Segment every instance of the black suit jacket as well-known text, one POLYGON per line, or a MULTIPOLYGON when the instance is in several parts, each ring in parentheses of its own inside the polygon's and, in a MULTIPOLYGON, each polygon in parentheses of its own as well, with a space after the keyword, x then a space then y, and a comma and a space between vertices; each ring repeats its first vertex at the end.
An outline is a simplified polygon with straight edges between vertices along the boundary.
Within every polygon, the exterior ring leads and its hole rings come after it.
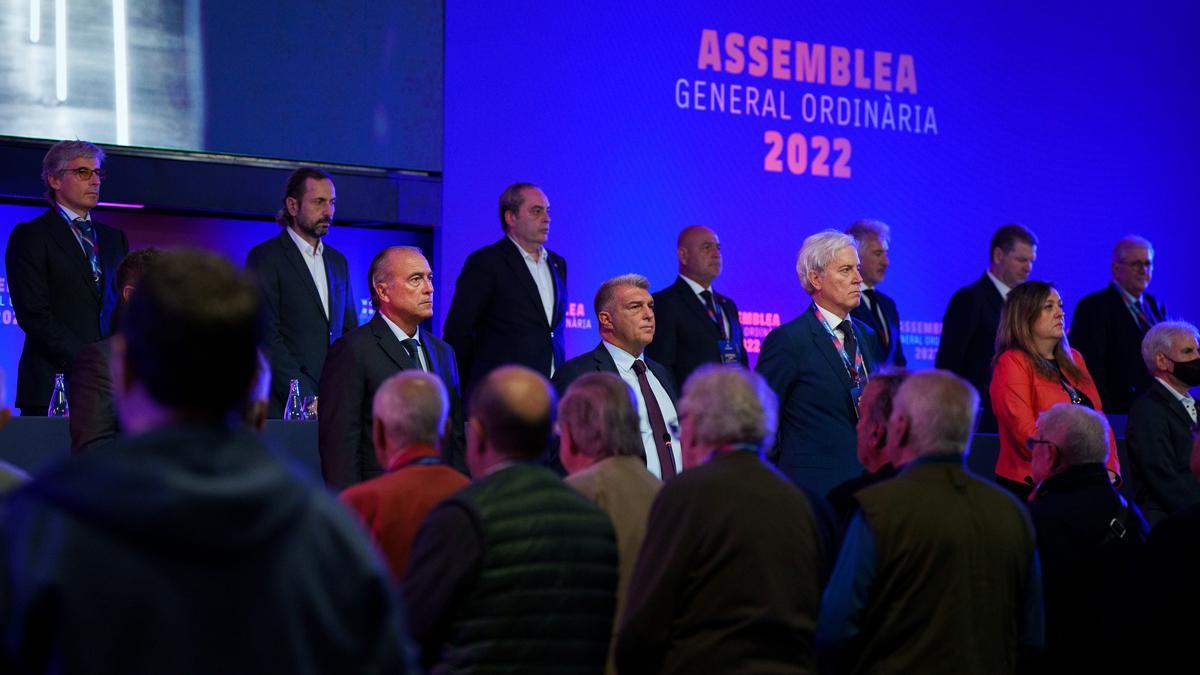
MULTIPOLYGON (((1071 345, 1081 353, 1097 386, 1105 412, 1111 414, 1128 414, 1138 392, 1146 388, 1152 379, 1145 368, 1140 349, 1145 332, 1127 309, 1121 292, 1114 283, 1101 290, 1084 296, 1076 306, 1068 337, 1071 345)), ((1148 312, 1155 323, 1165 319, 1165 308, 1147 293, 1142 295, 1148 312)))
POLYGON ((113 316, 120 296, 116 284, 116 269, 130 248, 124 232, 93 221, 102 273, 101 290, 97 292, 90 265, 69 224, 55 207, 33 220, 18 224, 10 234, 5 256, 7 282, 16 318, 26 337, 19 364, 15 404, 26 414, 44 414, 52 392, 56 373, 68 373, 78 352, 85 344, 99 340, 113 333, 113 316))
POLYGON ((980 397, 981 408, 976 430, 985 433, 997 433, 997 422, 991 407, 989 390, 996 339, 1004 298, 985 272, 977 281, 955 292, 946 309, 943 320, 940 342, 935 361, 936 368, 948 370, 964 378, 974 386, 980 397))
MULTIPOLYGON (((401 370, 418 368, 378 312, 369 322, 335 341, 331 348, 319 385, 318 443, 323 476, 326 484, 339 490, 382 474, 382 470, 375 456, 372 434, 372 404, 375 393, 383 381, 401 370)), ((443 439, 442 455, 447 464, 466 474, 463 435, 463 418, 458 372, 453 350, 444 342, 422 329, 419 337, 432 373, 438 375, 445 384, 450 401, 450 429, 443 439)))
MULTIPOLYGON (((682 386, 692 372, 705 363, 720 363, 722 357, 716 343, 720 338, 718 326, 709 316, 703 303, 683 278, 679 277, 674 284, 654 294, 654 310, 656 321, 654 340, 646 349, 646 355, 657 361, 671 371, 675 382, 682 386)), ((743 343, 743 333, 735 303, 727 297, 714 292, 714 303, 718 304, 730 325, 730 336, 738 350, 739 362, 748 368, 748 358, 743 343)))
POLYGON ((1200 503, 1200 482, 1190 473, 1189 464, 1195 431, 1190 415, 1176 397, 1157 381, 1153 382, 1134 403, 1130 412, 1125 434, 1129 458, 1133 465, 1138 502, 1152 526, 1174 512, 1200 503))
POLYGON ((76 452, 108 444, 114 439, 120 429, 113 404, 113 388, 110 370, 113 337, 85 345, 80 351, 71 370, 71 389, 69 425, 72 450, 76 452))
MULTIPOLYGON (((903 368, 907 365, 907 360, 903 352, 900 327, 900 321, 896 304, 892 298, 877 289, 873 289, 887 324, 888 345, 880 360, 880 365, 892 365, 903 368)), ((851 312, 852 316, 871 327, 878 337, 882 353, 883 333, 879 318, 874 309, 869 307, 863 302, 851 312)))
POLYGON ((464 394, 468 395, 475 385, 496 367, 507 364, 522 364, 550 378, 552 362, 561 366, 565 360, 563 330, 566 302, 567 267, 564 258, 547 249, 547 258, 554 284, 553 319, 548 322, 536 285, 516 245, 506 236, 495 243, 475 251, 467 258, 457 280, 454 296, 444 325, 443 338, 454 347, 465 382, 464 394))
POLYGON ((316 392, 330 343, 357 327, 357 311, 349 278, 347 260, 340 252, 325 243, 323 254, 329 298, 328 319, 322 309, 318 291, 303 257, 285 227, 278 235, 254 247, 248 254, 246 265, 259 279, 265 297, 269 320, 267 337, 272 373, 271 394, 268 413, 270 417, 281 418, 289 392, 290 379, 299 379, 302 395, 316 392))
MULTIPOLYGON (((590 372, 607 372, 620 375, 615 362, 602 341, 594 350, 571 359, 557 369, 553 381, 557 394, 561 397, 572 382, 579 377, 590 372)), ((669 370, 659 363, 644 355, 643 360, 665 390, 673 404, 677 404, 677 391, 675 381, 669 370)), ((634 391, 637 396, 641 396, 640 391, 634 391)))
MULTIPOLYGON (((851 394, 853 383, 845 365, 832 340, 816 317, 811 304, 799 317, 773 330, 764 340, 756 369, 767 381, 779 398, 779 421, 774 458, 783 474, 819 495, 825 495, 837 484, 860 475, 864 470, 857 458, 856 426, 858 415, 851 394)), ((867 371, 874 371, 878 362, 878 340, 869 327, 859 321, 852 319, 867 371)))

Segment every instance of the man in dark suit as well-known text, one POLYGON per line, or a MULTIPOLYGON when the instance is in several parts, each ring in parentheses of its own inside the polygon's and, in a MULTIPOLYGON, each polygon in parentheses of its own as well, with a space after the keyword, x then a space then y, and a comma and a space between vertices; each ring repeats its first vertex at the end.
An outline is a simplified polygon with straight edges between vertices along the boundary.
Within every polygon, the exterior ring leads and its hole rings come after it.
POLYGON ((656 322, 655 339, 646 349, 647 355, 660 363, 672 372, 676 383, 681 385, 696 368, 705 363, 738 363, 748 367, 748 357, 742 342, 742 331, 736 306, 731 299, 714 291, 711 284, 722 271, 722 257, 719 239, 714 231, 704 226, 689 226, 679 234, 677 249, 679 275, 674 284, 654 294, 654 310, 656 322))
POLYGON ((567 265, 562 257, 544 247, 548 235, 550 220, 549 202, 542 190, 530 183, 517 183, 508 187, 499 198, 499 217, 505 236, 497 242, 476 251, 467 258, 459 275, 443 332, 445 340, 454 347, 465 382, 465 396, 492 370, 503 364, 522 364, 549 378, 565 360, 563 329, 566 303, 567 265))
POLYGON ((1143 338, 1151 327, 1166 318, 1165 307, 1146 291, 1151 279, 1154 254, 1152 243, 1140 236, 1127 236, 1118 241, 1113 250, 1112 267, 1113 281, 1105 288, 1082 297, 1076 307, 1069 334, 1070 343, 1082 354, 1096 383, 1106 414, 1128 414, 1137 394, 1152 383, 1140 357, 1143 338))
MULTIPOLYGON (((71 390, 69 425, 72 450, 76 452, 111 442, 118 432, 118 423, 114 407, 110 364, 114 335, 99 341, 85 345, 76 357, 70 374, 71 390)), ((118 267, 116 275, 119 303, 116 314, 118 318, 142 277, 162 252, 153 247, 131 250, 118 267)))
POLYGON ((980 393, 982 407, 978 422, 978 432, 997 433, 997 424, 990 401, 989 391, 996 338, 1002 306, 1009 290, 1027 280, 1036 257, 1037 237, 1022 225, 1009 224, 999 228, 990 240, 990 266, 977 281, 955 292, 945 311, 940 342, 935 361, 936 368, 952 371, 965 379, 980 393))
POLYGON ((60 141, 50 148, 43 161, 42 176, 51 208, 34 220, 18 224, 10 234, 5 257, 8 287, 16 318, 26 337, 19 363, 15 403, 24 416, 45 416, 57 373, 68 373, 79 350, 86 344, 106 337, 113 332, 113 316, 119 292, 116 286, 116 269, 130 247, 123 231, 92 221, 91 212, 97 204, 103 173, 104 152, 98 147, 85 141, 60 141))
POLYGON ((805 495, 765 461, 763 444, 773 435, 775 396, 760 376, 741 368, 708 366, 697 372, 686 386, 682 402, 685 473, 665 485, 652 505, 620 625, 615 659, 621 674, 762 673, 816 673, 814 636, 821 589, 822 552, 813 511, 805 495))
POLYGON ((866 219, 856 222, 846 231, 857 240, 860 263, 860 271, 863 278, 861 302, 850 314, 855 318, 870 326, 879 339, 883 355, 879 363, 904 368, 908 362, 903 352, 898 312, 896 301, 876 288, 882 282, 889 264, 890 228, 882 221, 866 219))
POLYGON ((268 415, 281 418, 288 397, 290 379, 299 380, 301 397, 315 393, 331 342, 357 327, 357 310, 351 287, 346 257, 321 239, 329 232, 336 205, 335 185, 328 173, 311 167, 301 167, 292 173, 287 182, 282 207, 276 217, 282 229, 278 235, 254 247, 248 254, 246 264, 257 276, 264 291, 269 317, 267 345, 272 366, 272 393, 268 415))
POLYGON ((676 390, 673 378, 665 367, 643 355, 644 350, 654 340, 656 327, 653 298, 648 291, 649 281, 641 275, 631 274, 613 278, 603 283, 595 296, 594 304, 601 340, 598 347, 563 364, 553 380, 560 396, 577 377, 588 372, 608 372, 616 374, 634 391, 637 401, 641 435, 648 470, 660 480, 668 480, 682 470, 678 430, 678 420, 675 406, 676 390))
POLYGON ((447 344, 420 328, 420 323, 432 317, 433 276, 428 263, 419 248, 396 245, 383 250, 372 261, 369 271, 372 302, 378 311, 370 321, 337 340, 332 346, 318 386, 321 398, 318 426, 318 444, 323 476, 327 485, 340 490, 384 473, 375 454, 372 433, 372 400, 380 385, 396 372, 406 369, 420 369, 440 376, 450 397, 450 425, 442 450, 443 461, 464 473, 467 469, 463 455, 463 417, 458 372, 453 350, 447 344))
POLYGON ((757 366, 780 400, 779 431, 773 457, 783 474, 821 496, 836 485, 861 474, 864 469, 856 457, 856 430, 859 399, 870 373, 878 364, 879 342, 870 328, 849 315, 859 302, 861 278, 856 243, 851 236, 830 229, 806 238, 798 257, 797 272, 804 288, 812 297, 813 303, 797 318, 771 331, 763 343, 757 366))
POLYGON ((1152 377, 1151 383, 1133 404, 1126 429, 1126 440, 1130 459, 1133 464, 1138 501, 1151 525, 1155 525, 1168 515, 1200 503, 1200 483, 1190 470, 1189 461, 1193 440, 1198 429, 1197 403, 1188 390, 1200 384, 1200 358, 1197 329, 1186 322, 1162 322, 1149 329, 1141 347, 1145 366, 1152 377))

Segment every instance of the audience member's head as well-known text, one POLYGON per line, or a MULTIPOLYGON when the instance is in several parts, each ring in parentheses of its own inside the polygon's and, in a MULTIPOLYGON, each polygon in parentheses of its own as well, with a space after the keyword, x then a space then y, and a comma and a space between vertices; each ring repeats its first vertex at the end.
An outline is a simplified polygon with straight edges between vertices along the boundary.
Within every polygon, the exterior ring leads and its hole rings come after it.
POLYGON ((869 472, 875 473, 889 463, 887 452, 887 428, 893 409, 893 403, 897 392, 909 375, 908 371, 901 369, 893 371, 886 371, 875 374, 868 382, 861 395, 859 403, 859 419, 856 427, 858 459, 869 472))
POLYGON ((476 478, 484 477, 492 467, 503 462, 535 460, 542 454, 548 443, 554 419, 553 412, 555 397, 549 382, 538 373, 525 366, 503 366, 491 372, 472 392, 469 407, 471 415, 467 422, 467 462, 471 475, 476 478))
POLYGON ((118 299, 121 306, 127 304, 135 289, 146 272, 163 251, 153 247, 134 249, 128 253, 117 268, 116 277, 117 287, 120 291, 118 299))
POLYGON ((100 184, 103 179, 102 166, 106 158, 102 149, 91 143, 79 140, 63 140, 52 145, 44 156, 41 174, 47 198, 52 204, 60 203, 76 212, 80 216, 85 216, 98 202, 100 184))
POLYGON ((709 364, 700 368, 689 377, 679 404, 679 417, 681 424, 682 457, 685 469, 704 464, 715 452, 732 449, 756 449, 760 452, 772 443, 776 430, 778 406, 777 397, 761 375, 739 366, 709 364))
POLYGON ((412 445, 423 445, 439 448, 449 412, 449 399, 445 386, 438 376, 419 370, 403 370, 384 381, 376 391, 373 401, 373 439, 376 456, 380 466, 388 469, 392 461, 412 445))
POLYGON ((1109 425, 1104 415, 1089 408, 1068 403, 1059 403, 1039 415, 1036 435, 1028 440, 1031 457, 1031 473, 1034 480, 1040 482, 1075 465, 1095 463, 1102 464, 1106 461, 1109 453, 1109 425))
POLYGON ((979 402, 979 395, 967 381, 947 371, 941 370, 929 370, 910 375, 896 393, 887 433, 888 456, 892 464, 898 468, 922 456, 942 454, 965 454, 973 427, 979 402))
POLYGON ((1143 338, 1141 348, 1141 354, 1148 372, 1153 376, 1161 378, 1180 393, 1192 387, 1200 386, 1200 333, 1194 325, 1181 321, 1164 321, 1152 326, 1143 338))
POLYGON ((644 447, 640 436, 639 419, 632 389, 614 373, 587 373, 572 382, 558 404, 558 424, 560 435, 560 459, 568 474, 574 474, 603 459, 614 456, 627 456, 644 457, 644 447))
POLYGON ((991 240, 989 251, 990 264, 989 271, 1004 284, 1011 288, 1025 282, 1028 278, 1036 258, 1037 238, 1033 232, 1021 225, 1011 224, 1000 227, 994 234, 991 240))
POLYGON ((1154 253, 1153 245, 1145 238, 1135 235, 1129 235, 1118 240, 1114 247, 1112 257, 1112 270, 1114 281, 1126 292, 1139 299, 1151 281, 1154 253))
POLYGON ((721 274, 723 265, 720 240, 713 230, 705 226, 693 225, 681 230, 677 240, 677 254, 680 274, 687 277, 705 287, 709 286, 715 278, 721 274))
POLYGON ((324 171, 313 167, 300 167, 291 174, 286 182, 282 208, 277 212, 276 219, 280 225, 293 228, 298 235, 306 238, 319 239, 329 232, 336 209, 336 190, 331 176, 324 171))
POLYGON ((612 278, 602 283, 594 297, 594 307, 599 325, 599 332, 602 339, 636 357, 641 355, 647 345, 653 341, 655 329, 655 316, 653 310, 653 299, 648 290, 650 281, 639 274, 627 274, 612 278))
POLYGON ((180 422, 229 425, 240 424, 258 364, 258 347, 265 331, 261 296, 252 280, 228 261, 213 253, 187 249, 162 253, 146 273, 122 315, 122 331, 113 348, 114 399, 122 427, 133 434, 180 422))
POLYGON ((872 287, 878 286, 882 282, 889 264, 890 230, 887 224, 879 220, 866 219, 855 222, 845 231, 856 240, 861 267, 861 273, 864 283, 872 287))
POLYGON ((809 293, 817 304, 825 310, 847 316, 860 302, 860 285, 863 279, 859 271, 859 259, 856 240, 850 235, 829 229, 810 236, 804 242, 798 254, 796 268, 799 279, 805 291, 809 293))

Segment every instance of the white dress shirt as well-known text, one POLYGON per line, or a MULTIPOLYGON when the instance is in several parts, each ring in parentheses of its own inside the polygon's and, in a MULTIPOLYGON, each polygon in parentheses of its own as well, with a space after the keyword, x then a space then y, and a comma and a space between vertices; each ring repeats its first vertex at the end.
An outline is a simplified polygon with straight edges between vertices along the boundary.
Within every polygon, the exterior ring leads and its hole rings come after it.
POLYGON ((1009 286, 1005 284, 989 271, 985 272, 1003 298, 1007 300, 1007 296, 1011 290, 1009 286))
POLYGON ((1183 406, 1190 416, 1193 424, 1197 424, 1197 412, 1195 400, 1188 394, 1182 394, 1167 382, 1159 376, 1154 378, 1165 387, 1183 406))
MULTIPOLYGON (((414 339, 421 343, 419 325, 414 331, 413 335, 406 334, 404 330, 390 320, 387 316, 380 312, 379 315, 401 343, 408 339, 414 339)), ((421 369, 427 372, 431 372, 429 366, 425 359, 424 353, 424 349, 418 348, 417 353, 418 361, 421 369)))
POLYGON ((326 318, 329 319, 329 293, 323 256, 324 246, 323 241, 319 241, 316 247, 312 246, 302 238, 289 226, 287 230, 291 238, 297 246, 314 282, 321 302, 321 306, 326 318))
POLYGON ((549 324, 553 324, 554 296, 554 283, 552 274, 548 264, 548 256, 545 247, 540 247, 537 260, 509 236, 510 241, 514 244, 525 262, 535 283, 549 324))
MULTIPOLYGON (((601 342, 614 360, 620 377, 634 392, 637 403, 640 430, 646 457, 646 464, 649 472, 661 479, 662 473, 657 448, 637 374, 633 369, 633 364, 636 359, 644 359, 642 355, 635 357, 622 349, 605 341, 601 342)), ((651 369, 647 366, 646 373, 648 382, 662 413, 668 432, 671 437, 671 449, 677 473, 682 471, 681 443, 678 437, 678 418, 676 410, 667 393, 651 369)))
MULTIPOLYGON (((71 223, 70 230, 80 246, 82 251, 86 254, 88 252, 84 246, 80 232, 77 229, 73 221, 78 218, 82 218, 86 221, 91 222, 90 214, 83 217, 59 203, 58 202, 58 207, 71 223)), ((98 255, 99 243, 97 240, 96 245, 98 255)))
MULTIPOLYGON (((700 302, 707 307, 703 297, 699 294, 703 291, 709 291, 712 296, 714 307, 719 307, 715 293, 710 286, 706 288, 684 275, 679 275, 696 295, 700 302)), ((721 315, 724 326, 724 333, 727 337, 731 335, 731 328, 728 317, 722 307, 721 310, 721 315)))
MULTIPOLYGON (((822 307, 818 303, 817 307, 827 323, 839 340, 845 343, 845 336, 842 330, 838 328, 842 322, 849 319, 849 315, 840 317, 832 312, 822 307)), ((856 345, 857 341, 858 336, 856 336, 856 345)))

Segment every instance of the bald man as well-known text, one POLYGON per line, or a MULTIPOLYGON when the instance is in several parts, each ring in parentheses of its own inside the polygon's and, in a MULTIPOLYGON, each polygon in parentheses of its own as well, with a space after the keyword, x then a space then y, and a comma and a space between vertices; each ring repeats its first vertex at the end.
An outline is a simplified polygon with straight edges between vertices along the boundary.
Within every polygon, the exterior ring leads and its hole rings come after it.
POLYGON ((677 251, 679 275, 674 284, 653 294, 657 326, 653 342, 646 349, 647 355, 671 371, 680 388, 694 370, 705 363, 738 363, 748 367, 748 358, 742 342, 743 336, 736 303, 712 289, 713 281, 722 273, 723 263, 720 241, 716 233, 708 227, 693 225, 680 232, 677 242, 677 251))
POLYGON ((466 459, 475 482, 443 502, 430 513, 419 530, 402 588, 411 615, 413 636, 421 645, 423 665, 431 672, 603 672, 614 614, 618 556, 612 524, 605 512, 537 462, 549 439, 553 422, 554 395, 546 378, 524 366, 506 366, 493 370, 470 395, 466 459))

